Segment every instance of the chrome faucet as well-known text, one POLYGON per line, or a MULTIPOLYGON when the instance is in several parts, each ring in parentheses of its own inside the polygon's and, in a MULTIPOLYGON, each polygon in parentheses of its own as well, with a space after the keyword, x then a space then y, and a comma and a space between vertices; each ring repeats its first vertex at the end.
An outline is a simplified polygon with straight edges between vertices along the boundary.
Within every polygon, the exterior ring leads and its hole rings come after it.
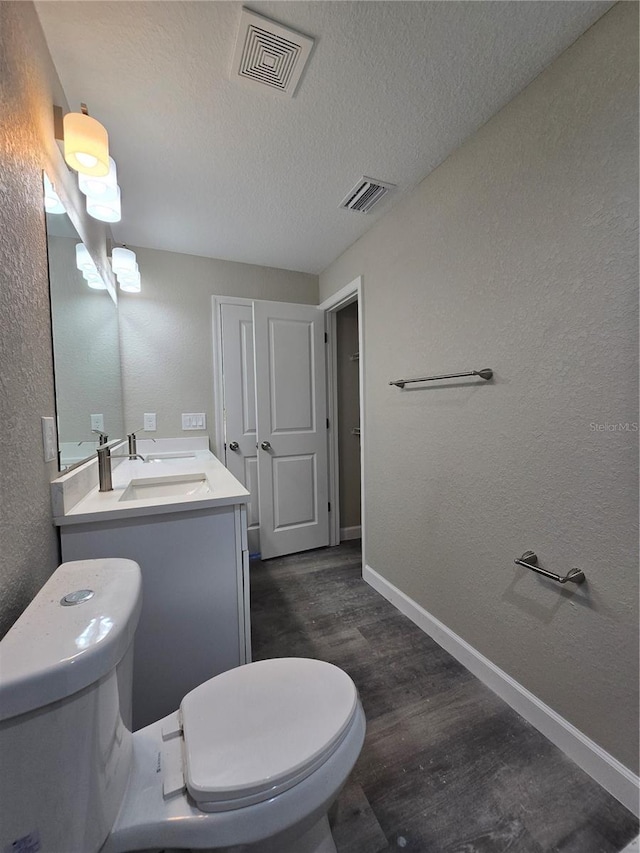
POLYGON ((108 434, 98 429, 92 429, 92 433, 98 434, 99 437, 98 442, 99 446, 107 445, 108 441, 108 434))
MULTIPOLYGON (((130 455, 140 455, 137 452, 137 438, 136 433, 140 430, 136 430, 131 432, 128 436, 128 451, 130 455)), ((151 440, 155 443, 156 439, 151 437, 151 440)))
POLYGON ((99 486, 99 492, 113 491, 111 459, 116 458, 126 458, 133 459, 138 458, 144 461, 144 458, 139 454, 135 453, 119 454, 111 456, 110 448, 107 444, 97 447, 99 486))
POLYGON ((132 431, 128 436, 128 451, 129 455, 137 455, 137 445, 136 434, 132 431))

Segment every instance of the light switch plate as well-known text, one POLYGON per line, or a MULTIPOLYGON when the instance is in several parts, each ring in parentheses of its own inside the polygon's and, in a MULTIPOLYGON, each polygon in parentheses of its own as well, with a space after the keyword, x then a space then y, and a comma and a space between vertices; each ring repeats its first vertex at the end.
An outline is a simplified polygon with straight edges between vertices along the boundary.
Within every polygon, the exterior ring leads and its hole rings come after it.
POLYGON ((156 413, 144 413, 144 431, 157 431, 157 426, 156 413))
POLYGON ((91 430, 96 430, 104 432, 104 415, 100 413, 101 414, 91 414, 90 416, 91 430))
POLYGON ((206 429, 206 413, 182 413, 182 430, 202 430, 206 429))
POLYGON ((50 462, 57 459, 57 437, 55 421, 54 417, 41 417, 42 426, 42 430, 44 457, 44 462, 50 462))

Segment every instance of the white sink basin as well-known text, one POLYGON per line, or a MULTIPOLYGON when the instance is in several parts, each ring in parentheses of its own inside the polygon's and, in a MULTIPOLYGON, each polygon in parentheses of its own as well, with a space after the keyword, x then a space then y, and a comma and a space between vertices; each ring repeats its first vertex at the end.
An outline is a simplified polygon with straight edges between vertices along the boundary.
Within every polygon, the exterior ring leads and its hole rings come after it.
POLYGON ((170 497, 203 496, 211 492, 208 480, 204 473, 187 473, 157 478, 145 478, 131 480, 119 500, 124 501, 150 499, 170 497))

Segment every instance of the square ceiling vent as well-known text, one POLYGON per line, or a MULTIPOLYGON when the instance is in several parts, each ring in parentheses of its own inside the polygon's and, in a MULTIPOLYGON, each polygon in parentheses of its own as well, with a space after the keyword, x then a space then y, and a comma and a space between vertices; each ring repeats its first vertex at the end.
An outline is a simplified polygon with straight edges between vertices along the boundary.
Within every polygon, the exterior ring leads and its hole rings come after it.
POLYGON ((233 58, 231 75, 232 79, 238 77, 247 83, 271 90, 290 97, 294 94, 310 55, 314 43, 313 39, 281 25, 243 7, 233 58))
POLYGON ((379 203, 386 195, 396 189, 396 185, 376 179, 363 176, 341 202, 338 207, 363 213, 369 213, 375 205, 379 203))

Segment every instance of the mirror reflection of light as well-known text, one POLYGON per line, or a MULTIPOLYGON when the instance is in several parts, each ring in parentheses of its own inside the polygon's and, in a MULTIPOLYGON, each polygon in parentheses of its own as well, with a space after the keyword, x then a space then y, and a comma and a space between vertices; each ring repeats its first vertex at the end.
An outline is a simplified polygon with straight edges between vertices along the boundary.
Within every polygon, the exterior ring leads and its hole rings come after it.
POLYGON ((46 173, 43 172, 45 192, 45 198, 44 200, 46 213, 59 214, 67 213, 51 182, 46 173))
POLYGON ((80 651, 98 643, 106 637, 113 627, 113 620, 108 617, 105 616, 92 619, 84 630, 75 640, 75 645, 80 651))

